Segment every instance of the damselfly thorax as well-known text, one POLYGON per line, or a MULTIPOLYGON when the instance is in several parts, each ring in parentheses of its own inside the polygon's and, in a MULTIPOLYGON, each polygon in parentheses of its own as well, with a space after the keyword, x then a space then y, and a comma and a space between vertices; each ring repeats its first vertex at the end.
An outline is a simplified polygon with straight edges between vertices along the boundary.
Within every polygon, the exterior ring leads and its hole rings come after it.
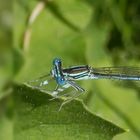
POLYGON ((67 78, 65 79, 72 80, 85 80, 89 79, 91 71, 91 68, 87 65, 83 65, 79 66, 75 66, 61 70, 63 71, 63 75, 67 78))

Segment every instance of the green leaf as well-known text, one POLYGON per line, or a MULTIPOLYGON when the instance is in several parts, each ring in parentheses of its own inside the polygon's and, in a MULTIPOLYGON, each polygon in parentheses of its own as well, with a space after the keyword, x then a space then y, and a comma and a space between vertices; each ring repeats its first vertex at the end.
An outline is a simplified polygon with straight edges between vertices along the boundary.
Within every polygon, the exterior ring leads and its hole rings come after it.
POLYGON ((93 114, 87 110, 86 110, 81 101, 75 100, 64 106, 60 112, 58 112, 58 110, 63 100, 59 99, 58 99, 51 101, 50 100, 52 97, 49 95, 39 91, 35 89, 32 89, 24 85, 15 85, 14 88, 14 93, 15 109, 16 114, 15 119, 14 139, 17 140, 26 140, 24 139, 36 140, 40 139, 59 140, 65 139, 69 140, 73 140, 77 139, 82 140, 88 139, 101 140, 111 140, 114 135, 124 132, 124 130, 113 124, 93 114))
POLYGON ((13 126, 12 128, 13 124, 12 120, 11 120, 5 116, 3 115, 5 114, 1 115, 0 120, 0 125, 1 123, 0 128, 0 139, 3 140, 12 140, 13 132, 13 126))
POLYGON ((13 101, 11 97, 11 96, 7 96, 3 97, 0 101, 0 140, 12 140, 13 136, 13 117, 12 119, 13 115, 13 111, 12 106, 13 108, 13 104, 12 100, 13 101))
POLYGON ((16 75, 19 73, 22 68, 24 64, 24 57, 21 51, 19 50, 17 49, 19 48, 13 48, 12 52, 13 54, 13 64, 14 62, 13 70, 13 74, 16 75))
POLYGON ((55 3, 51 1, 52 2, 48 3, 46 8, 50 8, 49 9, 55 16, 57 18, 66 25, 70 28, 74 30, 75 31, 79 31, 81 30, 72 23, 71 24, 71 20, 70 22, 66 17, 65 18, 59 8, 55 3))

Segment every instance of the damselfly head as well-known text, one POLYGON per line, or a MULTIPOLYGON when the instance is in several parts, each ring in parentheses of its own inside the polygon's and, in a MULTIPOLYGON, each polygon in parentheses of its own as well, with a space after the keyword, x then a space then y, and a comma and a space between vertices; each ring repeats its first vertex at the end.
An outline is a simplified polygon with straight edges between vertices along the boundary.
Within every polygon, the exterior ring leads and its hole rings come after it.
POLYGON ((54 58, 53 63, 53 65, 61 65, 62 62, 60 58, 54 58))

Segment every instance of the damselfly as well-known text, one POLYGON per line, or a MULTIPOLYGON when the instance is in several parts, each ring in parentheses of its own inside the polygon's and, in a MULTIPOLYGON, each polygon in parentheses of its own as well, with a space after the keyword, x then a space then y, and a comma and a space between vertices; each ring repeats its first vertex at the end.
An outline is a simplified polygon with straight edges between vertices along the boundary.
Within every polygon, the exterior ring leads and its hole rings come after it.
POLYGON ((37 88, 46 92, 50 94, 55 98, 62 97, 66 97, 65 101, 62 104, 60 108, 60 110, 62 106, 68 102, 69 102, 75 98, 76 98, 82 93, 85 91, 85 90, 75 82, 78 80, 98 79, 110 79, 127 80, 131 80, 140 81, 140 67, 106 67, 94 68, 87 65, 74 66, 67 68, 63 68, 61 59, 57 58, 56 57, 53 61, 53 66, 51 72, 50 70, 50 74, 43 76, 35 80, 25 83, 27 84, 34 88, 37 88), (49 83, 50 85, 52 81, 55 82, 56 86, 54 90, 50 91, 46 90, 46 89, 49 83), (73 92, 60 95, 60 93, 71 87, 74 89, 73 92), (69 97, 68 98, 65 96, 69 95, 69 97))

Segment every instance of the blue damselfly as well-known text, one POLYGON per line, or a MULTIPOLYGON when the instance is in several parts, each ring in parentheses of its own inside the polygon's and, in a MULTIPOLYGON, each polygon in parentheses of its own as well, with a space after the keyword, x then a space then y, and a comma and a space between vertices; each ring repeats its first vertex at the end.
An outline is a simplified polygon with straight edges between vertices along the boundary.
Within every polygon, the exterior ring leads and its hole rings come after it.
POLYGON ((97 68, 91 67, 87 65, 74 66, 67 68, 63 68, 61 59, 57 58, 56 57, 53 61, 53 66, 51 72, 50 70, 50 74, 43 76, 35 80, 31 81, 25 84, 27 84, 31 86, 31 87, 39 89, 44 91, 50 94, 55 98, 68 96, 66 95, 70 93, 67 93, 61 96, 60 94, 68 88, 71 87, 76 90, 70 94, 69 98, 66 98, 66 99, 62 104, 60 108, 66 103, 69 102, 80 95, 82 93, 85 91, 82 87, 78 85, 76 81, 79 80, 98 79, 112 79, 125 80, 129 80, 140 81, 140 67, 103 67, 97 68), (50 91, 46 90, 47 85, 52 83, 50 82, 52 81, 56 83, 56 86, 54 90, 50 91))

